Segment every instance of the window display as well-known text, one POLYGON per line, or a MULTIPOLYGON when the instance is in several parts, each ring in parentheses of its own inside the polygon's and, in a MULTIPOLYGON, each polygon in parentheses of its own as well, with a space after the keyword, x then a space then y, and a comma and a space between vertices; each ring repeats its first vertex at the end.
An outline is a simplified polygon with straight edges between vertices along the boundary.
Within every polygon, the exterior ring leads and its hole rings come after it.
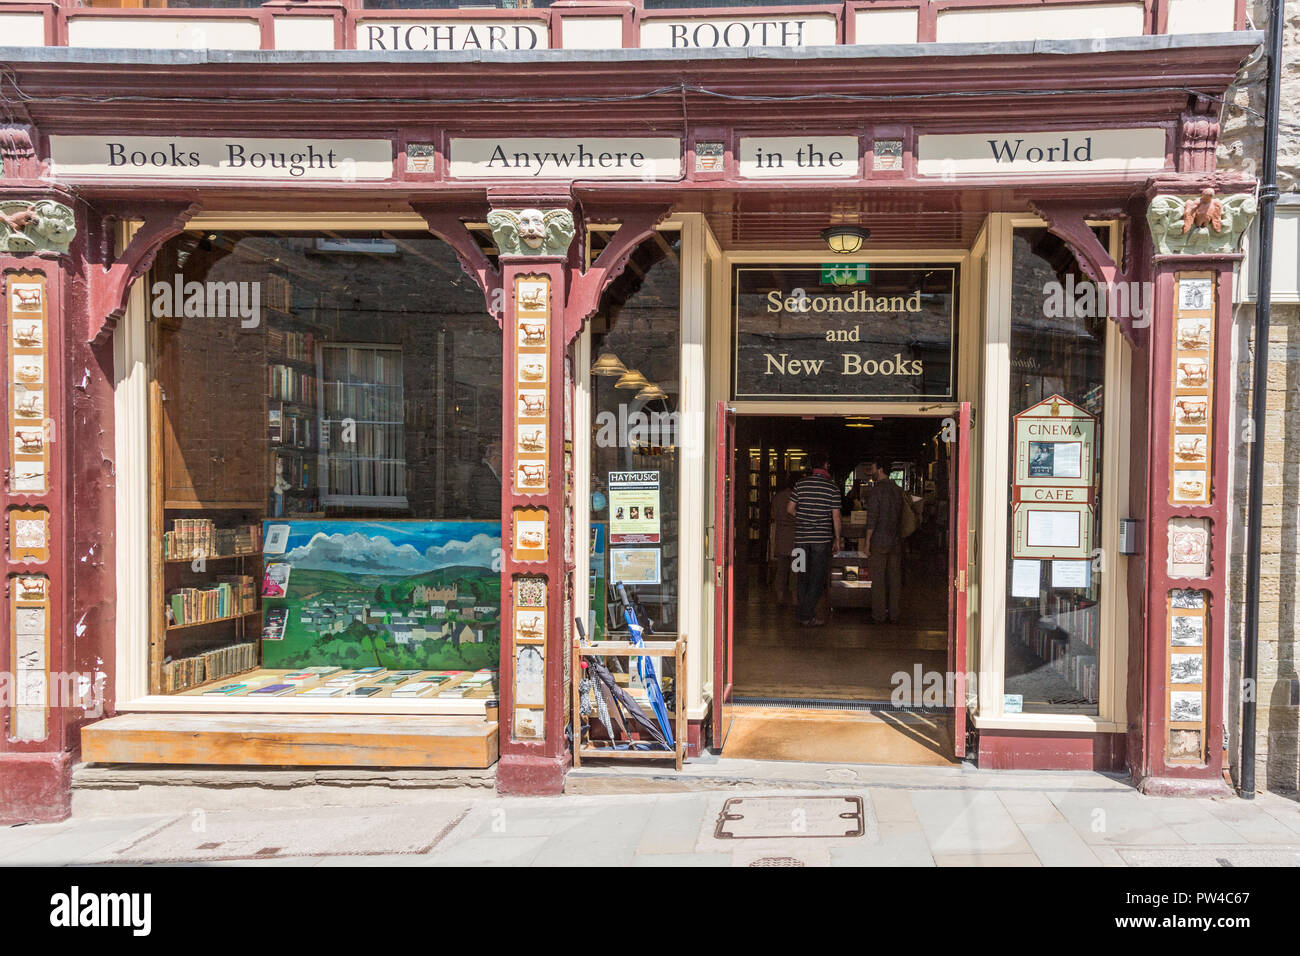
POLYGON ((452 249, 428 236, 323 236, 261 233, 188 233, 164 247, 151 280, 155 371, 151 412, 154 447, 155 606, 150 675, 153 692, 234 697, 473 699, 494 697, 500 644, 501 336, 476 286, 465 279, 452 249))
POLYGON ((1100 541, 1103 397, 1107 317, 1072 309, 1061 315, 1046 306, 1053 288, 1082 288, 1086 281, 1064 243, 1042 228, 1014 231, 1012 322, 1010 347, 1011 449, 1004 712, 1098 714, 1102 576, 1094 566, 1100 541))
POLYGON ((677 410, 680 393, 679 234, 665 231, 637 248, 625 273, 606 290, 600 311, 592 320, 592 525, 604 552, 600 568, 593 570, 591 634, 626 633, 627 623, 615 597, 615 587, 622 582, 648 614, 658 634, 677 630, 678 528, 678 485, 680 418, 677 410))

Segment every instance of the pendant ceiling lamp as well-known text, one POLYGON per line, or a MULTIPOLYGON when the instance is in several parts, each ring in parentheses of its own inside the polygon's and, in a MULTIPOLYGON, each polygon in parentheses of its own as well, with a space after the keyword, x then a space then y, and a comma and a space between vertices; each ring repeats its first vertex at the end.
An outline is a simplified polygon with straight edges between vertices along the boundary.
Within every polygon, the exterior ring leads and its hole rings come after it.
POLYGON ((615 383, 615 387, 621 389, 641 389, 651 384, 638 370, 633 369, 625 372, 615 383))
POLYGON ((870 231, 863 227, 848 225, 833 225, 821 231, 821 237, 827 244, 832 252, 839 255, 851 255, 860 251, 870 236, 870 231))
POLYGON ((612 353, 601 353, 590 369, 591 374, 604 377, 622 376, 627 373, 627 369, 618 357, 612 353))
POLYGON ((636 393, 636 398, 644 401, 663 400, 667 399, 668 395, 658 384, 651 383, 636 393))

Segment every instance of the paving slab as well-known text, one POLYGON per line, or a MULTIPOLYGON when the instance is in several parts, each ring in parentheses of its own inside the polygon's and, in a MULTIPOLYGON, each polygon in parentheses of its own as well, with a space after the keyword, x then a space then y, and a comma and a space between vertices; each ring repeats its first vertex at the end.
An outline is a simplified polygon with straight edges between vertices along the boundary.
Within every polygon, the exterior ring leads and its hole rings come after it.
POLYGON ((1142 797, 1131 791, 1125 794, 1091 793, 1049 793, 1049 798, 1066 819, 1089 845, 1182 845, 1185 841, 1148 807, 1151 802, 1176 798, 1142 797))
POLYGON ((996 794, 987 792, 919 791, 911 793, 911 799, 922 825, 937 863, 939 855, 968 854, 1028 854, 1032 849, 996 794))
POLYGON ((1058 814, 1059 822, 1033 822, 1019 824, 1022 832, 1037 857, 1044 866, 1071 866, 1098 867, 1102 865, 1101 860, 1083 840, 1076 830, 1058 814))

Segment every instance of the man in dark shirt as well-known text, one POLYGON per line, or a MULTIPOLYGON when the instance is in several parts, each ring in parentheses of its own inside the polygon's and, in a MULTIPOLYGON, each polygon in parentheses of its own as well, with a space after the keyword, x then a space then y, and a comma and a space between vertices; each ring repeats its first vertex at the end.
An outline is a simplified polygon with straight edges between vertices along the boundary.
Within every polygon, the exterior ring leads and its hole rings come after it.
POLYGON ((826 589, 832 551, 838 549, 841 536, 841 511, 842 497, 829 472, 830 463, 827 455, 819 454, 811 457, 815 467, 811 474, 796 484, 787 509, 795 519, 794 559, 797 563, 794 568, 803 572, 799 578, 797 620, 801 626, 822 626, 824 622, 816 617, 816 607, 826 589))
POLYGON ((875 624, 898 623, 900 619, 901 577, 901 521, 904 491, 891 480, 883 462, 879 460, 872 460, 868 462, 874 481, 866 503, 866 549, 868 553, 867 563, 871 579, 872 617, 875 624))

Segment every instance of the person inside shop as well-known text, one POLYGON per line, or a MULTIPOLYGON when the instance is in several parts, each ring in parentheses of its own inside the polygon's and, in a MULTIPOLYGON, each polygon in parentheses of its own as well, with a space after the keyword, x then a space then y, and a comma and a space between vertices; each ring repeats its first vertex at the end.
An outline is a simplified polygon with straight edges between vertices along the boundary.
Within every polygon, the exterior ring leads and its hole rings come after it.
POLYGON ((866 501, 866 532, 864 548, 871 581, 872 620, 876 624, 899 623, 901 595, 902 509, 908 506, 904 501, 905 492, 891 480, 886 464, 881 459, 869 459, 867 463, 873 482, 866 501))
POLYGON ((793 471, 774 495, 772 503, 772 523, 770 559, 778 606, 787 607, 795 603, 797 599, 794 587, 795 579, 791 569, 796 527, 795 519, 789 508, 794 488, 802 474, 793 471))
POLYGON ((473 471, 470 480, 470 493, 475 517, 499 517, 501 509, 502 474, 502 445, 498 440, 485 445, 483 455, 473 471))
POLYGON ((817 606, 827 587, 831 554, 840 547, 842 494, 830 474, 830 462, 828 454, 820 453, 812 456, 813 472, 795 485, 786 512, 795 518, 795 560, 801 560, 802 572, 799 578, 797 620, 801 626, 816 627, 824 625, 824 621, 816 617, 817 606))

